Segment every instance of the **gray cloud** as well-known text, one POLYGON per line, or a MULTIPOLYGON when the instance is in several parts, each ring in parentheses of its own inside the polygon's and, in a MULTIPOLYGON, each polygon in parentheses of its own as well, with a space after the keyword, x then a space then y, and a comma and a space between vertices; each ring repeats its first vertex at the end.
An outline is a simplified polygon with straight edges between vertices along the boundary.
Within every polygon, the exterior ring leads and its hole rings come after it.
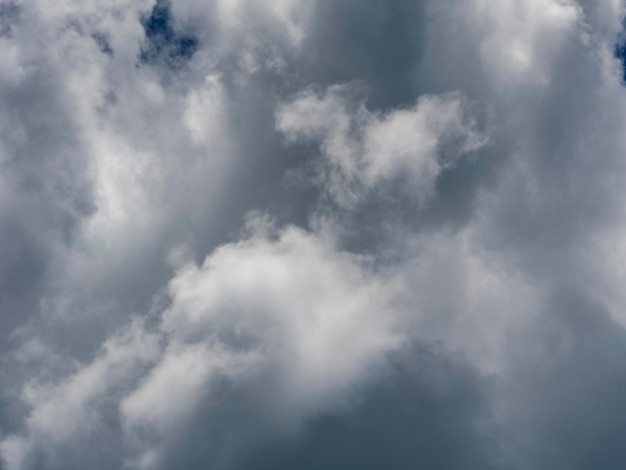
POLYGON ((620 363, 625 342, 623 167, 626 92, 615 46, 622 36, 622 2, 559 0, 390 1, 212 0, 49 2, 0 0, 0 354, 0 467, 6 470, 50 469, 279 468, 622 468, 626 455, 622 450, 624 370, 620 363))

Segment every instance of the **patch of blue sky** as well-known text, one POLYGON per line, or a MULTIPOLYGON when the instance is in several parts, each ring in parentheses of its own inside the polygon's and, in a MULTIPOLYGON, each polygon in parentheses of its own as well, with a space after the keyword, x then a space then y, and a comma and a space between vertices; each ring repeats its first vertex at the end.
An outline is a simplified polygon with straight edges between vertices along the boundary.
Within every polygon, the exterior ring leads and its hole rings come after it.
POLYGON ((175 67, 181 65, 191 59, 198 47, 198 40, 194 35, 187 32, 179 31, 174 28, 173 21, 171 14, 169 1, 165 0, 158 0, 151 13, 141 20, 145 31, 146 41, 142 50, 139 58, 142 63, 150 64, 164 62, 171 67, 175 67))

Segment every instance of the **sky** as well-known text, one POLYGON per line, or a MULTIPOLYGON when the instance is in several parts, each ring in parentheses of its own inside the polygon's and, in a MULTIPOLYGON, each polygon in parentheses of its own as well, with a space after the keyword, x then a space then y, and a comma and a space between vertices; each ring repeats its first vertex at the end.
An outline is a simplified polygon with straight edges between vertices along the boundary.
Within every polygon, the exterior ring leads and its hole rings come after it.
POLYGON ((0 470, 281 470, 415 470, 573 470, 626 468, 626 169, 626 1, 617 0, 0 0, 0 470))

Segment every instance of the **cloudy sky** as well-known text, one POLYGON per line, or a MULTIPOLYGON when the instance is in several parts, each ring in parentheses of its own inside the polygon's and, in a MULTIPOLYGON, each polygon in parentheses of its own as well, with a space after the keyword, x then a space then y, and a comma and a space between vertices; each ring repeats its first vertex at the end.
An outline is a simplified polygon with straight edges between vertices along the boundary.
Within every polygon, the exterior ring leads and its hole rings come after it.
POLYGON ((573 470, 626 468, 626 119, 624 0, 0 0, 0 470, 292 470, 469 470, 573 470))

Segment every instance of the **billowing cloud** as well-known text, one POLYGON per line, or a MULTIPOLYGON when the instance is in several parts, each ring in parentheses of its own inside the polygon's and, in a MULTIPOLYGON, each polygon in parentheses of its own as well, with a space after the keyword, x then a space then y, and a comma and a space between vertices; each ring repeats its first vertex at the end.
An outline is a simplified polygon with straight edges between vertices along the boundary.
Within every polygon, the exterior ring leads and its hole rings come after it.
POLYGON ((408 182, 417 201, 427 198, 433 191, 434 185, 440 173, 455 163, 458 158, 485 145, 487 139, 480 134, 472 117, 466 115, 461 97, 456 96, 422 97, 412 109, 395 110, 381 117, 369 111, 362 105, 352 105, 357 108, 350 113, 344 95, 350 94, 350 86, 330 88, 323 96, 317 96, 311 91, 306 91, 291 102, 280 108, 277 118, 277 126, 286 136, 289 141, 306 140, 318 140, 329 167, 322 179, 331 195, 342 205, 349 205, 359 198, 360 192, 397 180, 400 175, 409 175, 408 182))
POLYGON ((0 467, 4 470, 56 469, 327 468, 556 469, 621 468, 626 460, 622 447, 626 333, 624 285, 626 105, 623 56, 625 3, 618 0, 391 0, 278 0, 147 0, 139 2, 0 0, 0 467))
POLYGON ((255 232, 242 241, 220 247, 199 266, 194 263, 181 265, 167 287, 172 304, 153 322, 137 319, 105 343, 93 361, 75 366, 76 370, 59 384, 31 383, 22 391, 22 398, 32 408, 26 421, 26 436, 12 435, 2 441, 2 452, 9 468, 23 468, 36 453, 56 467, 55 454, 78 439, 96 439, 105 421, 118 414, 125 441, 138 444, 143 452, 133 462, 143 468, 159 468, 161 447, 180 433, 205 401, 219 408, 224 392, 220 388, 251 390, 259 407, 257 418, 266 420, 267 433, 300 426, 307 417, 338 407, 355 393, 356 387, 375 376, 372 367, 401 346, 404 340, 393 295, 401 289, 394 280, 373 273, 367 266, 369 260, 336 250, 331 242, 293 227, 277 232, 265 220, 251 220, 255 232))

